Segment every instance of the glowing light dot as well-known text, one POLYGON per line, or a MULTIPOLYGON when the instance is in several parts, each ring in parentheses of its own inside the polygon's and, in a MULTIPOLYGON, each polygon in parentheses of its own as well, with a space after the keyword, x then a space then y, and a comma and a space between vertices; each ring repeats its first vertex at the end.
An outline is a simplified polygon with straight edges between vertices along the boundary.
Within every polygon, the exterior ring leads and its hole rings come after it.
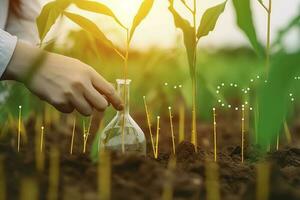
POLYGON ((295 80, 297 80, 297 77, 294 77, 295 80))
POLYGON ((250 91, 250 88, 247 88, 248 91, 250 91))
POLYGON ((244 108, 242 108, 242 111, 244 111, 244 108))
POLYGON ((168 109, 171 110, 171 107, 169 105, 168 109))
POLYGON ((234 84, 234 87, 237 87, 237 84, 234 84))
POLYGON ((243 104, 242 107, 243 108, 246 106, 243 104))
POLYGON ((233 83, 230 83, 230 86, 233 86, 233 83))
POLYGON ((235 107, 235 110, 238 110, 238 107, 235 107))
POLYGON ((224 107, 226 105, 224 103, 220 106, 224 107))
POLYGON ((247 89, 245 92, 244 90, 244 93, 248 93, 247 89))
POLYGON ((267 83, 269 81, 266 80, 263 82, 267 83))
POLYGON ((261 77, 258 75, 255 77, 258 79, 261 77))
POLYGON ((220 89, 220 86, 217 86, 217 89, 220 89))
POLYGON ((219 90, 217 90, 216 93, 219 94, 219 90))
POLYGON ((163 84, 166 86, 168 86, 168 83, 166 82, 163 84))
POLYGON ((250 79, 250 82, 254 82, 254 79, 250 79))
POLYGON ((244 121, 244 118, 242 118, 242 121, 244 121))
POLYGON ((221 101, 219 98, 218 102, 220 103, 221 101))
POLYGON ((231 108, 231 105, 228 105, 228 108, 231 108))
POLYGON ((244 89, 241 90, 244 92, 244 89))
POLYGON ((157 116, 157 119, 160 119, 160 116, 157 116))
POLYGON ((177 86, 174 86, 174 89, 177 89, 177 86))
POLYGON ((224 86, 226 84, 222 83, 221 86, 224 86))
POLYGON ((250 106, 250 110, 253 110, 252 106, 251 108, 250 106))
POLYGON ((291 98, 291 101, 294 101, 294 98, 291 98))
POLYGON ((215 111, 215 108, 213 108, 213 111, 215 111))
POLYGON ((177 86, 180 88, 182 88, 182 85, 177 86))
POLYGON ((289 95, 290 97, 294 95, 292 94, 291 92, 289 95))
POLYGON ((20 110, 22 107, 20 104, 19 106, 18 106, 20 110))
POLYGON ((44 126, 41 126, 41 129, 44 130, 44 126))
POLYGON ((246 106, 248 103, 246 100, 245 102, 246 106))

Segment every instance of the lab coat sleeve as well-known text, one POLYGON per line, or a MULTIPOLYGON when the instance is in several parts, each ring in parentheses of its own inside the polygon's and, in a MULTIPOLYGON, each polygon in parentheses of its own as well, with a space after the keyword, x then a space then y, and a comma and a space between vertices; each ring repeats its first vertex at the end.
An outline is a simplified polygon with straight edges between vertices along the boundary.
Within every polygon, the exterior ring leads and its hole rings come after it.
POLYGON ((13 36, 7 32, 1 29, 0 30, 0 77, 2 77, 3 73, 4 73, 6 68, 10 61, 16 46, 17 42, 17 37, 15 36, 13 36))

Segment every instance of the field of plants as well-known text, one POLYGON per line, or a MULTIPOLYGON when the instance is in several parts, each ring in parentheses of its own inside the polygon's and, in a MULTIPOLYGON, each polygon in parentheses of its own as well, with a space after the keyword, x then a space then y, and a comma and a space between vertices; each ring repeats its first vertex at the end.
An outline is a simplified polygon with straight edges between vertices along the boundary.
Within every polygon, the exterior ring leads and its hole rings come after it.
MULTIPOLYGON (((300 31, 300 15, 295 16, 278 32, 274 33, 272 29, 272 0, 226 0, 206 9, 204 13, 197 13, 197 7, 202 5, 200 0, 166 0, 169 6, 166 10, 172 17, 172 23, 180 36, 175 47, 170 49, 154 48, 143 51, 131 48, 132 39, 143 24, 157 0, 140 0, 140 5, 130 26, 124 25, 121 19, 103 1, 85 0, 55 0, 46 4, 36 20, 40 38, 40 47, 46 50, 58 53, 78 59, 94 68, 104 77, 115 85, 125 105, 125 110, 116 112, 111 106, 103 113, 96 111, 90 117, 82 116, 76 112, 64 114, 34 96, 19 83, 6 82, 1 84, 0 115, 1 122, 0 143, 0 200, 11 199, 33 200, 42 199, 122 200, 157 199, 167 200, 178 199, 237 200, 241 199, 274 200, 300 200, 300 117, 299 113, 300 81, 300 43, 297 49, 290 51, 285 47, 284 42, 290 31, 300 31), (201 39, 211 35, 230 3, 233 8, 237 27, 248 42, 248 46, 215 49, 211 50, 201 46, 201 39), (123 46, 116 45, 101 29, 97 21, 93 21, 79 12, 73 11, 70 7, 105 16, 114 22, 124 35, 125 41, 123 46), (46 39, 49 31, 62 20, 67 20, 80 28, 69 31, 64 41, 58 45, 56 39, 46 39), (261 10, 265 15, 265 41, 258 37, 251 7, 254 3, 261 6, 261 10), (185 10, 190 18, 186 18, 179 12, 178 5, 185 10)), ((42 63, 44 58, 42 54, 32 65, 33 70, 42 63)))

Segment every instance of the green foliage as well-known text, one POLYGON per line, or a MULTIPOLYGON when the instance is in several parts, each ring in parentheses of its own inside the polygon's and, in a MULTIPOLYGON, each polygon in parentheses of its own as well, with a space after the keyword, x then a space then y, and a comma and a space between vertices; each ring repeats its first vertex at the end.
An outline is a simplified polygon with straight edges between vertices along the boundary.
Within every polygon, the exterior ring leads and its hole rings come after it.
POLYGON ((227 2, 227 0, 226 1, 222 3, 212 7, 206 10, 202 17, 200 25, 198 28, 197 34, 197 38, 199 39, 204 36, 208 35, 210 32, 214 30, 216 24, 219 17, 224 10, 227 2))
POLYGON ((58 18, 62 13, 69 5, 70 4, 68 0, 58 0, 50 2, 44 6, 40 14, 37 18, 36 21, 40 39, 41 41, 42 42, 53 25, 54 25, 58 18))
POLYGON ((137 28, 142 21, 148 14, 153 6, 154 0, 144 0, 141 5, 135 17, 134 18, 130 32, 129 41, 131 40, 136 28, 137 28))
POLYGON ((195 70, 193 68, 193 58, 195 51, 195 47, 194 42, 195 44, 194 32, 193 28, 188 21, 181 17, 178 12, 174 9, 174 4, 173 0, 169 0, 170 3, 169 8, 169 9, 173 16, 174 22, 176 27, 182 30, 184 38, 184 42, 187 53, 189 65, 190 67, 190 71, 192 78, 195 74, 195 70))
POLYGON ((250 0, 233 0, 234 9, 236 14, 236 19, 238 27, 242 30, 247 37, 252 46, 255 50, 258 55, 262 57, 264 56, 264 51, 262 46, 258 40, 252 17, 252 13, 250 5, 250 0))
POLYGON ((67 17, 72 21, 78 25, 86 31, 92 35, 96 38, 102 41, 103 41, 103 43, 113 48, 115 48, 113 44, 94 23, 88 19, 76 14, 64 11, 64 15, 67 17))
POLYGON ((112 10, 105 5, 101 3, 92 1, 82 0, 71 0, 77 7, 83 10, 89 11, 92 12, 109 16, 113 18, 121 27, 126 28, 121 22, 115 15, 112 10))
POLYGON ((262 86, 259 92, 259 100, 258 102, 259 106, 258 110, 259 114, 258 127, 258 142, 262 148, 266 151, 269 144, 275 139, 277 134, 279 133, 285 119, 288 109, 290 103, 289 98, 289 93, 295 85, 294 81, 294 76, 300 73, 299 62, 300 64, 300 51, 292 54, 281 53, 274 56, 269 75, 268 79, 268 83, 262 86))

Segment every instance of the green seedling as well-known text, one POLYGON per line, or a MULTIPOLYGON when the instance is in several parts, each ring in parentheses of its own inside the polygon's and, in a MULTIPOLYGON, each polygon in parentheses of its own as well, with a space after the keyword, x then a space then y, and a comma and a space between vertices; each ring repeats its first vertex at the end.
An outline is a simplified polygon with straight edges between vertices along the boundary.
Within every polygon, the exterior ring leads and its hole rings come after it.
POLYGON ((217 109, 213 108, 213 130, 214 146, 214 160, 216 163, 217 159, 217 131, 216 127, 217 129, 216 114, 216 110, 217 109))
POLYGON ((170 5, 169 9, 173 16, 175 25, 178 28, 182 30, 184 37, 184 42, 187 54, 190 72, 192 84, 192 134, 191 141, 195 147, 195 151, 197 151, 197 136, 196 117, 198 109, 196 105, 197 87, 196 65, 197 61, 197 45, 201 37, 207 36, 214 29, 218 19, 220 15, 224 10, 227 2, 227 0, 223 3, 217 5, 206 10, 201 20, 199 27, 197 29, 197 0, 193 0, 193 8, 188 5, 185 0, 181 0, 181 2, 191 15, 192 17, 192 25, 177 12, 174 7, 174 0, 169 0, 170 5))
POLYGON ((107 200, 111 199, 111 160, 109 152, 108 153, 105 149, 101 149, 99 154, 98 173, 98 189, 99 199, 102 200, 107 200))
POLYGON ((44 126, 41 126, 40 142, 40 152, 42 153, 43 152, 43 148, 44 144, 43 145, 44 141, 44 126))
POLYGON ((176 155, 176 151, 175 138, 174 134, 173 121, 172 111, 171 107, 168 107, 169 113, 170 126, 171 132, 172 144, 173 154, 176 155))
POLYGON ((179 135, 178 142, 180 143, 185 140, 185 108, 183 103, 180 103, 179 108, 179 128, 178 126, 179 131, 178 129, 179 135))
POLYGON ((159 140, 160 126, 160 116, 157 116, 157 123, 156 132, 156 136, 155 151, 155 156, 156 160, 158 158, 159 148, 159 140))
POLYGON ((241 126, 241 161, 243 164, 244 160, 244 150, 245 146, 244 148, 245 144, 245 110, 243 106, 242 111, 241 126))
POLYGON ((59 178, 60 170, 59 172, 60 166, 60 155, 59 151, 57 147, 51 147, 50 152, 49 165, 49 179, 48 188, 47 199, 52 200, 57 200, 58 198, 59 182, 59 178))
POLYGON ((41 173, 44 171, 45 159, 45 153, 42 151, 43 147, 43 130, 41 127, 42 122, 41 124, 42 119, 38 115, 35 127, 35 133, 36 131, 35 138, 35 160, 36 168, 39 173, 41 173), (39 133, 41 134, 38 134, 39 133))
POLYGON ((150 136, 152 148, 154 156, 155 156, 155 151, 156 153, 155 149, 155 146, 153 137, 151 125, 151 121, 149 112, 146 100, 146 98, 147 97, 143 96, 144 105, 146 114, 147 122, 150 136))
POLYGON ((172 156, 171 156, 168 163, 168 167, 166 172, 165 181, 164 185, 163 186, 162 200, 172 200, 173 198, 173 189, 174 175, 176 167, 176 157, 172 156))
POLYGON ((90 134, 90 130, 92 121, 92 116, 89 121, 88 129, 85 128, 85 121, 83 121, 83 153, 86 153, 86 147, 88 139, 90 134))
POLYGON ((76 117, 74 117, 73 123, 72 134, 71 138, 70 151, 71 156, 73 153, 74 138, 75 134, 76 124, 76 117))
POLYGON ((17 144, 17 151, 20 152, 21 135, 21 131, 22 115, 22 106, 20 105, 19 105, 18 109, 19 107, 18 122, 18 133, 17 137, 18 135, 17 144))

